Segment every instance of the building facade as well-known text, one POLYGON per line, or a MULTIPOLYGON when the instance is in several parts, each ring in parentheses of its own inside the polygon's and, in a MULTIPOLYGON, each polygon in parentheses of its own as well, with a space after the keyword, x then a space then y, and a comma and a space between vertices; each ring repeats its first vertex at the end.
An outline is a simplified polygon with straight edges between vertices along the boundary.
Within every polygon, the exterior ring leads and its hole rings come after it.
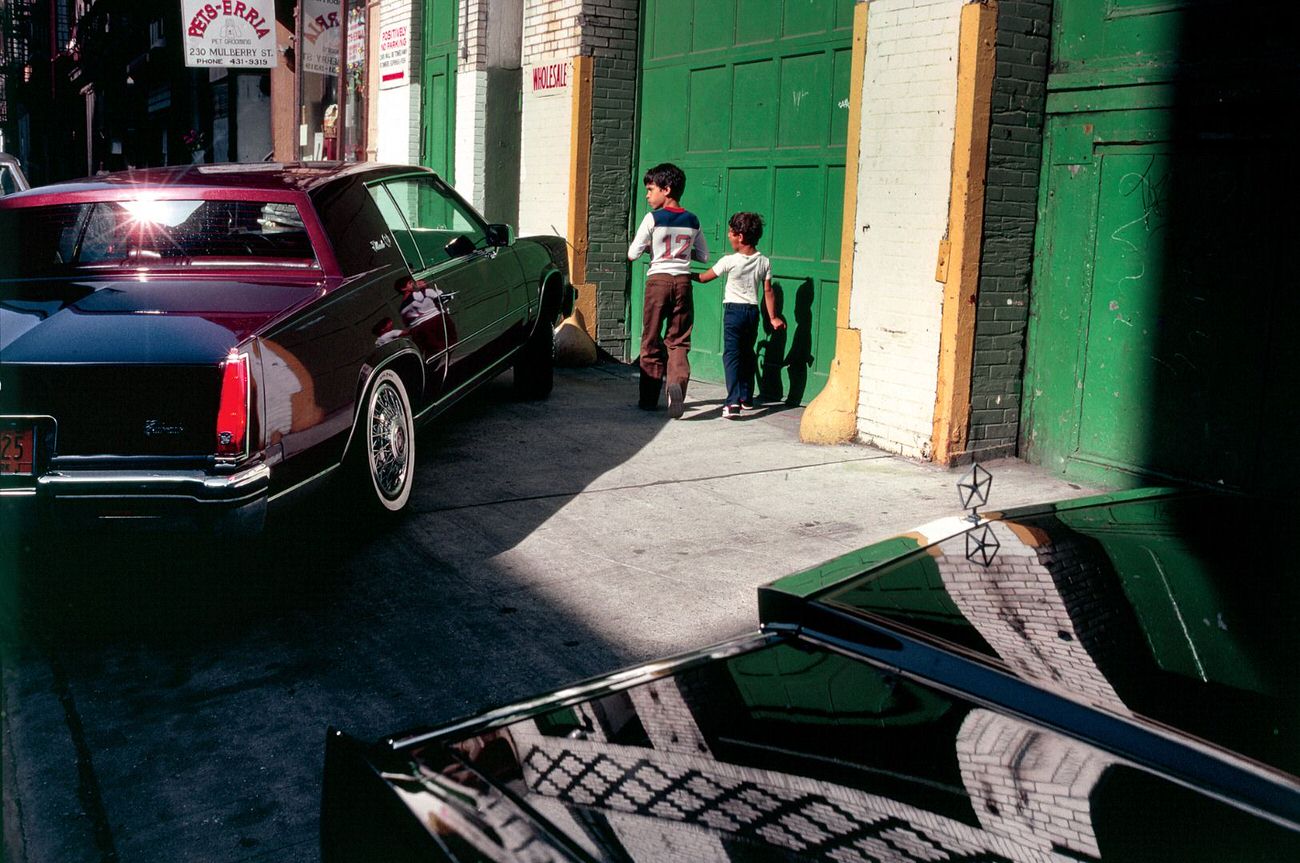
MULTIPOLYGON (((759 391, 768 401, 807 406, 800 434, 809 442, 859 440, 902 455, 946 464, 1017 454, 1088 483, 1129 484, 1157 478, 1242 488, 1276 487, 1291 475, 1270 464, 1292 423, 1293 347, 1280 328, 1293 312, 1294 292, 1277 290, 1290 217, 1275 190, 1289 188, 1296 169, 1281 151, 1290 137, 1298 63, 1284 36, 1298 14, 1292 4, 1267 2, 1249 17, 1222 3, 1148 0, 287 0, 275 6, 279 60, 269 72, 185 69, 176 58, 179 2, 104 0, 49 18, 47 0, 6 4, 5 142, 25 148, 32 162, 100 168, 172 163, 193 157, 186 135, 198 131, 205 162, 326 157, 431 165, 494 220, 568 239, 581 324, 609 356, 632 361, 639 345, 644 266, 624 259, 630 230, 645 212, 640 177, 654 163, 673 160, 688 173, 683 204, 700 216, 714 258, 726 251, 725 219, 738 209, 759 211, 786 332, 759 333, 759 391), (34 96, 49 89, 66 108, 41 117, 34 96)), ((698 377, 722 378, 720 292, 700 286, 691 362, 698 377)))

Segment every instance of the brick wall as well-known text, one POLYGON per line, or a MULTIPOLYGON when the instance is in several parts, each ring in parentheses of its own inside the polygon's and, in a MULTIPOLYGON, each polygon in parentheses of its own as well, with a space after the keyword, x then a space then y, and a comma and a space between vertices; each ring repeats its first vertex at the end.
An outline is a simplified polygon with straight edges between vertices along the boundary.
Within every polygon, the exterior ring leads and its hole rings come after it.
POLYGON ((1014 454, 1017 440, 1040 169, 1052 0, 1001 0, 998 7, 996 72, 993 91, 983 243, 972 376, 972 413, 968 449, 977 457, 986 458, 1014 454))
POLYGON ((484 132, 486 123, 488 28, 492 12, 490 0, 460 0, 457 12, 458 43, 457 56, 455 148, 454 153, 456 190, 482 212, 485 200, 485 161, 484 132))
POLYGON ((569 204, 572 104, 572 68, 569 86, 535 92, 530 85, 531 67, 550 63, 570 61, 578 53, 581 37, 580 19, 583 6, 582 0, 524 0, 521 62, 523 67, 519 220, 519 234, 566 234, 569 204))
POLYGON ((861 331, 861 392, 857 414, 860 438, 883 449, 914 457, 929 457, 935 403, 943 284, 935 280, 938 245, 947 231, 956 100, 959 17, 963 0, 876 0, 871 4, 865 70, 855 258, 849 325, 861 331))
POLYGON ((382 0, 380 11, 380 27, 407 24, 410 42, 407 76, 408 85, 389 89, 379 89, 377 93, 378 129, 375 147, 377 161, 398 164, 413 164, 418 162, 419 156, 421 117, 421 89, 418 82, 423 45, 422 38, 423 16, 421 3, 410 0, 382 0))
POLYGON ((638 61, 638 0, 587 0, 583 15, 582 54, 594 55, 592 121, 591 188, 589 205, 587 281, 596 287, 597 314, 596 333, 598 345, 615 357, 628 358, 628 331, 625 315, 629 270, 626 258, 631 200, 638 61))
POLYGON ((581 27, 580 20, 584 5, 583 0, 524 0, 522 64, 526 66, 535 64, 547 59, 569 58, 578 54, 581 41, 581 27))
POLYGON ((484 136, 486 124, 487 74, 485 70, 462 69, 457 73, 456 90, 456 128, 454 157, 455 167, 455 188, 482 213, 485 205, 485 147, 484 136))
POLYGON ((458 17, 458 71, 463 72, 484 70, 487 66, 488 40, 488 29, 492 13, 490 0, 459 0, 458 17))
MULTIPOLYGON (((523 71, 519 221, 518 231, 521 236, 536 234, 566 235, 568 221, 571 156, 572 85, 554 89, 533 91, 531 84, 531 66, 526 59, 523 71)), ((555 57, 554 62, 568 61, 570 83, 572 79, 571 57, 555 57)), ((529 37, 525 23, 525 40, 529 37)))

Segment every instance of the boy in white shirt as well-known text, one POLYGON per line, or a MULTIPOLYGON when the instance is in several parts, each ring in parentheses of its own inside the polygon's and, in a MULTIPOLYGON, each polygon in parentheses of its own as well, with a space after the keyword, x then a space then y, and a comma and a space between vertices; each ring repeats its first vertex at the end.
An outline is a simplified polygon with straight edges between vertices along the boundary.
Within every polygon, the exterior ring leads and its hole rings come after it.
POLYGON ((758 290, 761 283, 767 312, 773 328, 778 331, 785 328, 785 323, 776 313, 769 259, 757 252, 756 245, 762 235, 763 221, 757 213, 740 212, 731 216, 728 223, 728 239, 734 252, 721 258, 710 270, 690 276, 695 281, 706 283, 725 273, 727 280, 724 296, 724 347, 723 358, 727 388, 727 395, 722 414, 725 419, 738 417, 742 408, 751 408, 756 367, 755 344, 759 322, 758 290))

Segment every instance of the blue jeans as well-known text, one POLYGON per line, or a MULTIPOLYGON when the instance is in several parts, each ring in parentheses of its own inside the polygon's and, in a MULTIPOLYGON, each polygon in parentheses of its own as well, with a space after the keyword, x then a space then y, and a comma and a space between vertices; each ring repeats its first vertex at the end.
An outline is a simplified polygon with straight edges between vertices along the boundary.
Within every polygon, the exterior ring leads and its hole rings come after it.
POLYGON ((726 405, 749 404, 752 400, 754 379, 756 368, 755 344, 759 322, 759 307, 753 304, 741 303, 724 303, 723 336, 723 360, 727 390, 726 405))

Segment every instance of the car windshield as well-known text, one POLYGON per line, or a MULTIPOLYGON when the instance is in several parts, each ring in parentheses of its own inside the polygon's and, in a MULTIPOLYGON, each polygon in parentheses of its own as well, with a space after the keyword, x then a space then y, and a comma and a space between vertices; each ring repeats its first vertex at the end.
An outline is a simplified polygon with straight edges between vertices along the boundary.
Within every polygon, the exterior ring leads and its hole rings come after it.
POLYGON ((55 275, 63 272, 125 268, 152 268, 241 266, 312 267, 318 266, 298 208, 294 204, 250 201, 136 199, 23 208, 0 212, 0 237, 21 253, 0 256, 0 274, 9 278, 55 275))

